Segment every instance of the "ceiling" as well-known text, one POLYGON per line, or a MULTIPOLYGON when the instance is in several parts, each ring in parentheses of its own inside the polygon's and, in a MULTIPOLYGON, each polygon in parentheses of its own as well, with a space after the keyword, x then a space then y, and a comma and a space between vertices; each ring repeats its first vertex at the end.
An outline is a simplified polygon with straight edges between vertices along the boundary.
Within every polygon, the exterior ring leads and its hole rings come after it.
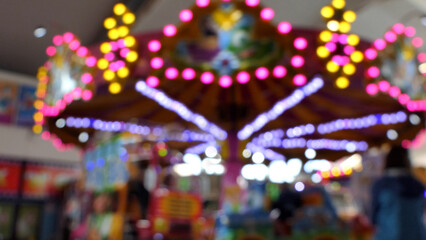
MULTIPOLYGON (((2 0, 0 11, 0 34, 0 70, 5 70, 35 76, 37 69, 46 60, 45 49, 51 42, 52 36, 69 31, 75 33, 81 40, 83 45, 92 45, 103 40, 105 36, 102 21, 112 14, 112 7, 118 0, 75 0, 71 1, 63 0, 39 0, 35 2, 28 0, 2 0), (42 38, 35 38, 32 31, 39 26, 44 26, 47 30, 46 36, 42 38)), ((347 6, 358 13, 358 19, 353 25, 353 31, 365 39, 370 40, 381 37, 386 30, 395 23, 400 21, 407 25, 411 25, 417 28, 418 35, 426 39, 426 28, 420 24, 420 17, 426 13, 426 1, 422 0, 347 0, 347 6)), ((157 31, 167 24, 172 23, 178 23, 178 14, 181 9, 190 7, 194 0, 157 0, 153 1, 129 0, 127 2, 137 13, 137 21, 133 29, 134 33, 157 31)), ((276 14, 275 21, 288 21, 301 28, 312 28, 323 29, 324 25, 319 12, 322 6, 329 4, 331 0, 263 0, 262 3, 266 6, 275 9, 276 14)))

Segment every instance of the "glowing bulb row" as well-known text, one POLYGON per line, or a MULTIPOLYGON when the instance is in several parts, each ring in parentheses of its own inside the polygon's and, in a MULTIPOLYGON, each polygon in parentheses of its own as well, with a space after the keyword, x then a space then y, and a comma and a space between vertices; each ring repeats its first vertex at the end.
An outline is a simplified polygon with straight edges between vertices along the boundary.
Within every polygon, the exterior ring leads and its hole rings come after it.
POLYGON ((135 22, 135 16, 123 3, 118 3, 113 7, 114 17, 105 18, 104 26, 108 31, 108 36, 111 41, 109 42, 103 42, 100 46, 100 50, 103 55, 103 58, 99 59, 97 63, 98 68, 104 71, 103 74, 103 78, 110 83, 109 90, 112 94, 116 94, 122 91, 122 87, 121 83, 130 76, 131 67, 138 59, 137 44, 136 40, 133 36, 129 35, 130 31, 130 26, 135 22))
MULTIPOLYGON (((253 74, 245 71, 241 71, 232 76, 217 76, 211 72, 198 72, 190 67, 179 71, 176 67, 166 67, 164 59, 156 55, 150 59, 150 65, 153 70, 158 70, 163 69, 164 77, 170 80, 174 80, 178 79, 180 74, 182 79, 187 80, 192 80, 198 77, 203 84, 212 84, 216 79, 221 87, 226 88, 230 87, 235 81, 241 84, 246 84, 254 77, 260 80, 264 80, 271 76, 278 78, 284 78, 287 74, 287 69, 285 66, 279 65, 271 69, 264 67, 260 67, 255 70, 253 74)), ((185 9, 180 12, 179 17, 182 23, 187 23, 193 20, 194 14, 191 9, 185 9)), ((267 21, 272 20, 275 14, 273 9, 267 8, 260 9, 259 15, 262 20, 267 21)), ((163 35, 166 37, 174 37, 178 33, 178 29, 175 25, 169 24, 163 27, 163 35)), ((305 60, 303 56, 298 55, 291 57, 291 67, 298 69, 304 66, 305 60)), ((287 22, 280 22, 277 27, 277 32, 280 34, 285 35, 291 32, 292 28, 291 24, 287 22)), ((153 40, 148 43, 148 50, 154 54, 158 54, 162 48, 162 43, 157 40, 153 40)), ((305 50, 309 44, 305 38, 300 37, 295 39, 293 45, 298 50, 305 50)), ((293 82, 297 87, 306 84, 307 80, 306 76, 302 74, 295 74, 293 77, 293 82)), ((147 84, 151 87, 157 87, 161 80, 155 76, 151 76, 147 78, 147 84)), ((203 8, 209 6, 210 2, 209 0, 198 0, 196 3, 198 7, 203 8)), ((257 0, 246 0, 245 4, 250 7, 257 7, 261 1, 257 0)))
POLYGON ((93 96, 90 85, 93 85, 94 66, 96 65, 96 58, 92 56, 87 48, 81 45, 80 41, 72 33, 68 32, 61 35, 57 35, 52 38, 53 45, 46 48, 46 54, 51 58, 45 64, 44 66, 40 67, 37 74, 38 82, 36 93, 37 100, 34 102, 34 106, 37 111, 33 117, 35 124, 32 131, 39 134, 42 132, 45 116, 56 116, 70 103, 75 100, 83 99, 85 101, 90 100, 93 96), (51 75, 52 61, 58 61, 54 58, 62 58, 62 51, 70 51, 76 55, 75 59, 82 64, 81 68, 82 72, 72 77, 77 77, 76 81, 79 82, 75 88, 70 90, 64 94, 63 98, 58 100, 54 103, 50 103, 46 102, 48 86, 53 80, 51 75))
POLYGON ((317 55, 321 58, 328 59, 326 66, 327 71, 333 74, 339 74, 335 81, 336 86, 341 89, 347 88, 350 84, 349 77, 355 74, 357 69, 356 64, 361 62, 364 57, 361 51, 356 50, 356 46, 359 44, 360 40, 359 36, 355 34, 348 34, 351 28, 351 23, 356 20, 356 14, 352 11, 345 11, 344 8, 346 4, 344 0, 333 0, 330 6, 322 7, 321 14, 326 20, 328 29, 320 33, 319 38, 323 44, 317 48, 317 55))
MULTIPOLYGON (((400 38, 411 38, 411 44, 416 48, 422 47, 423 43, 423 39, 419 37, 415 37, 416 33, 416 29, 410 26, 406 27, 400 23, 396 23, 389 31, 384 34, 384 38, 378 39, 373 42, 373 46, 365 51, 365 56, 367 60, 369 60, 371 65, 366 70, 365 75, 370 79, 371 83, 366 86, 366 90, 369 95, 374 95, 380 92, 385 93, 398 100, 400 104, 405 106, 410 111, 426 111, 426 100, 420 100, 416 101, 411 99, 409 95, 403 93, 399 87, 393 86, 386 80, 377 81, 381 76, 381 71, 378 66, 374 65, 374 61, 378 58, 379 53, 384 50, 390 45, 394 44, 400 38)), ((418 70, 421 75, 426 76, 426 53, 419 53, 417 56, 417 62, 419 62, 418 70)))

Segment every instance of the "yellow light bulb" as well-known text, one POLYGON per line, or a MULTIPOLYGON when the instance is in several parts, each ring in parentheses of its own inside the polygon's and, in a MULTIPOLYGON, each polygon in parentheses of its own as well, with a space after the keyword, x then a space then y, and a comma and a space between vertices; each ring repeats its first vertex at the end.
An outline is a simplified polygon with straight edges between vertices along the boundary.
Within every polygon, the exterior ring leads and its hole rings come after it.
POLYGON ((327 27, 329 30, 334 32, 339 30, 340 26, 339 22, 335 20, 332 20, 327 23, 327 27))
POLYGON ((337 87, 341 89, 344 89, 348 87, 350 82, 349 82, 348 78, 344 77, 339 77, 338 79, 337 77, 336 83, 335 81, 337 87))
POLYGON ((115 73, 113 71, 109 70, 105 70, 103 74, 104 79, 107 81, 112 81, 115 77, 115 73))
POLYGON ((328 49, 324 46, 321 46, 317 48, 317 55, 321 58, 326 58, 328 57, 330 53, 328 49))
POLYGON ((100 47, 100 51, 104 54, 105 54, 111 51, 111 45, 107 42, 105 42, 101 44, 100 47))
POLYGON ((119 93, 120 92, 122 88, 120 84, 116 82, 113 82, 115 83, 111 83, 109 86, 109 89, 110 93, 115 94, 119 93))
POLYGON ((108 36, 111 40, 115 40, 119 38, 119 31, 116 29, 110 29, 108 32, 108 36))
POLYGON ((355 12, 348 10, 350 11, 345 11, 343 15, 343 19, 346 21, 350 23, 354 22, 356 20, 357 16, 355 12))
POLYGON ((350 57, 352 61, 356 63, 360 63, 364 58, 363 53, 359 51, 356 51, 352 53, 350 57))
POLYGON ((128 36, 124 38, 124 42, 126 46, 127 47, 131 48, 132 47, 136 44, 136 41, 134 37, 132 36, 128 36))
POLYGON ((354 171, 350 168, 346 168, 348 169, 344 169, 344 174, 348 176, 352 174, 353 172, 354 171))
POLYGON ((324 30, 326 31, 322 31, 319 36, 320 40, 323 42, 330 42, 332 38, 332 33, 330 31, 324 30))
POLYGON ((331 171, 333 176, 336 177, 340 176, 341 171, 340 170, 338 167, 333 167, 331 171))
POLYGON ((331 4, 333 4, 331 5, 337 9, 343 9, 345 6, 346 5, 345 0, 333 0, 331 4))
POLYGON ((39 82, 41 83, 37 84, 37 89, 40 90, 46 90, 47 89, 47 85, 44 83, 39 82))
POLYGON ((321 14, 323 17, 328 19, 329 18, 333 17, 334 13, 335 13, 333 8, 329 6, 326 6, 321 9, 321 14))
POLYGON ((111 29, 115 27, 117 23, 115 19, 111 17, 107 18, 104 21, 104 27, 107 29, 111 29))
POLYGON ((350 76, 354 74, 356 72, 356 68, 354 64, 349 64, 351 63, 347 64, 343 67, 343 71, 346 75, 350 76))
POLYGON ((336 73, 339 69, 339 65, 338 65, 334 62, 333 61, 329 61, 326 66, 327 70, 332 73, 336 73))
POLYGON ((42 113, 40 112, 36 112, 33 116, 33 118, 35 122, 39 122, 43 121, 43 117, 44 117, 42 113))
POLYGON ((125 78, 128 77, 129 73, 129 69, 125 67, 122 68, 117 71, 117 75, 121 78, 125 78))
POLYGON ((135 19, 135 15, 133 13, 127 12, 129 13, 124 14, 122 19, 123 23, 124 23, 128 25, 132 24, 133 22, 134 24, 135 19))
POLYGON ((129 33, 129 28, 125 26, 120 26, 118 29, 119 36, 123 38, 124 37, 128 35, 129 33))
POLYGON ((34 133, 39 134, 42 132, 42 126, 40 125, 34 125, 32 130, 33 130, 34 133))
POLYGON ((349 34, 347 41, 349 45, 354 46, 358 45, 360 41, 360 40, 359 36, 355 34, 351 34, 350 36, 349 34))
POLYGON ((102 58, 98 60, 97 65, 99 69, 104 70, 108 68, 109 64, 109 62, 105 59, 102 58))
POLYGON ((114 15, 115 14, 119 16, 125 13, 126 9, 127 9, 125 5, 123 3, 120 3, 116 4, 113 8, 114 15))
POLYGON ((340 21, 339 27, 340 28, 338 28, 341 33, 348 33, 351 29, 351 24, 345 21, 341 22, 340 21))
POLYGON ((135 62, 138 58, 138 54, 134 51, 130 51, 126 57, 126 60, 129 62, 135 62))
POLYGON ((34 103, 34 108, 38 110, 41 110, 39 109, 43 108, 44 104, 43 101, 39 100, 36 100, 34 103))

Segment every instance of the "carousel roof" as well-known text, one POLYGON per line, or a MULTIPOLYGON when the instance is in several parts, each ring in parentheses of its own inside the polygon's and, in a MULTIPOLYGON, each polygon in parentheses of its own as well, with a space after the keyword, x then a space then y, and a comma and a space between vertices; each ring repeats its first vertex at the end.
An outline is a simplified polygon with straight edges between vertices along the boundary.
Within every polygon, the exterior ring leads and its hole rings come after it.
MULTIPOLYGON (((94 77, 96 88, 95 94, 86 101, 69 101, 58 114, 53 114, 46 118, 49 131, 59 137, 62 142, 85 146, 78 138, 83 131, 92 134, 97 130, 117 132, 128 131, 143 135, 146 127, 152 134, 159 125, 167 133, 159 135, 154 141, 170 141, 174 148, 183 150, 214 142, 225 149, 223 141, 227 139, 239 140, 238 150, 246 148, 262 152, 270 160, 302 156, 306 148, 317 149, 317 158, 334 160, 353 152, 364 151, 369 147, 389 142, 399 142, 413 139, 423 126, 420 122, 423 116, 412 112, 392 94, 379 93, 373 96, 366 92, 367 79, 376 77, 367 75, 377 62, 362 63, 348 62, 340 66, 357 65, 351 74, 330 72, 327 61, 317 55, 317 47, 322 44, 318 38, 320 31, 293 27, 292 33, 276 31, 274 22, 266 16, 263 20, 257 19, 252 28, 243 24, 238 26, 245 31, 252 31, 243 48, 232 46, 235 42, 225 44, 227 51, 220 49, 207 59, 203 57, 212 52, 216 43, 207 42, 220 35, 206 30, 200 35, 197 31, 199 22, 215 10, 212 6, 201 12, 194 5, 190 17, 199 20, 181 24, 170 37, 165 29, 163 33, 140 34, 136 36, 139 59, 136 63, 127 62, 131 77, 106 82, 101 70, 97 74, 87 69, 94 77), (159 40, 162 46, 161 51, 149 51, 148 47, 152 40, 159 40), (219 52, 225 52, 231 57, 220 59, 220 67, 214 68, 214 62, 219 52), (206 72, 211 73, 216 80, 206 85, 201 75, 206 72), (335 87, 340 76, 350 80, 348 86, 335 87), (115 82, 121 83, 119 94, 111 94, 111 87, 115 82), (306 39, 307 46, 299 48, 295 43, 296 39, 306 39), (184 130, 189 130, 198 137, 183 137, 184 130), (294 55, 304 60, 300 67, 293 60, 294 55), (152 63, 155 58, 161 59, 161 64, 157 67, 152 63), (286 70, 284 74, 275 73, 277 66, 286 70), (234 57, 242 64, 233 69, 234 57), (263 49, 264 52, 247 52, 251 49, 263 49), (154 77, 160 82, 150 83, 150 77, 154 77), (58 119, 66 122, 58 128, 58 119), (389 129, 398 136, 389 137, 389 129), (190 71, 189 78, 185 77, 184 70, 190 71), (238 76, 241 72, 245 74, 243 79, 238 76), (227 84, 223 84, 222 80, 228 80, 227 84), (298 82, 300 76, 303 82, 298 82), (420 121, 414 121, 416 116, 420 121)), ((226 24, 229 18, 236 24, 245 16, 233 19, 230 10, 226 9, 216 15, 212 13, 213 19, 226 24)), ((144 24, 151 14, 158 14, 164 7, 157 7, 136 24, 136 29, 144 30, 148 27, 144 24)), ((251 18, 264 10, 259 9, 243 11, 249 23, 251 18)), ((353 49, 363 52, 372 46, 367 42, 353 45, 353 49)), ((100 53, 97 46, 91 50, 98 59, 114 50, 100 53)), ((158 6, 162 6, 166 1, 159 1, 158 6)), ((316 7, 321 9, 328 1, 316 7)), ((81 89, 91 90, 86 85, 81 89)), ((167 6, 170 11, 176 8, 167 6)), ((280 14, 279 20, 286 14, 280 14)), ((156 28, 156 22, 150 26, 156 28)), ((277 3, 270 1, 271 6, 277 3)))

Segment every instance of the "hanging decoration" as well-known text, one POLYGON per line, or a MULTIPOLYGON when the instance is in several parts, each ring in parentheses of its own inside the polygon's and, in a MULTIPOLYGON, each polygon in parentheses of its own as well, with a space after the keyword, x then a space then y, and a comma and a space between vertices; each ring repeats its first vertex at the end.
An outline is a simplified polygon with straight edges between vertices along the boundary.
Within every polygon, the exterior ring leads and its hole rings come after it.
POLYGON ((108 31, 108 37, 111 41, 103 42, 100 46, 100 50, 103 55, 103 57, 98 60, 97 65, 99 69, 103 70, 103 77, 109 84, 109 93, 116 94, 120 93, 126 80, 129 76, 134 66, 138 59, 137 42, 134 36, 130 35, 130 28, 133 24, 135 20, 135 16, 123 3, 118 3, 113 7, 114 17, 108 17, 104 22, 104 26, 108 31))
POLYGON ((416 32, 416 28, 409 26, 405 27, 402 23, 397 23, 384 35, 384 39, 378 39, 374 41, 373 46, 365 51, 365 54, 368 66, 365 73, 367 81, 366 90, 368 94, 373 95, 382 92, 387 94, 396 99, 410 111, 426 111, 426 53, 419 52, 419 48, 423 46, 423 39, 415 36, 416 32))
POLYGON ((37 99, 34 104, 37 111, 34 115, 35 124, 33 128, 35 133, 41 133, 44 120, 44 116, 53 117, 58 115, 67 105, 76 100, 82 100, 87 101, 92 98, 94 88, 93 79, 95 71, 96 58, 90 55, 89 51, 86 47, 82 46, 78 39, 73 33, 68 32, 62 35, 56 35, 53 39, 53 45, 46 48, 46 53, 50 58, 39 70, 37 76, 39 80, 36 93, 37 99))
POLYGON ((317 49, 317 56, 327 62, 325 66, 328 72, 333 76, 336 86, 341 89, 347 88, 350 84, 350 77, 356 73, 356 64, 362 62, 364 57, 362 52, 356 49, 360 41, 359 35, 349 33, 351 29, 351 25, 356 19, 356 13, 350 10, 345 10, 346 0, 333 0, 329 6, 326 6, 321 9, 321 14, 326 22, 327 24, 327 30, 322 31, 319 35, 319 39, 321 44, 317 49))
POLYGON ((216 81, 222 88, 227 88, 236 82, 244 85, 252 79, 264 80, 270 78, 281 79, 287 76, 298 86, 306 85, 307 79, 302 69, 305 64, 305 50, 309 44, 304 37, 293 38, 289 35, 292 29, 291 23, 281 22, 275 27, 271 22, 275 14, 273 9, 260 7, 259 2, 248 0, 244 2, 218 1, 196 1, 196 5, 191 9, 185 9, 181 11, 179 17, 183 24, 178 27, 170 24, 163 27, 163 39, 150 41, 147 46, 151 54, 150 62, 151 74, 145 81, 151 87, 157 87, 163 79, 174 80, 181 79, 189 81, 198 79, 205 84, 210 84, 216 81))

